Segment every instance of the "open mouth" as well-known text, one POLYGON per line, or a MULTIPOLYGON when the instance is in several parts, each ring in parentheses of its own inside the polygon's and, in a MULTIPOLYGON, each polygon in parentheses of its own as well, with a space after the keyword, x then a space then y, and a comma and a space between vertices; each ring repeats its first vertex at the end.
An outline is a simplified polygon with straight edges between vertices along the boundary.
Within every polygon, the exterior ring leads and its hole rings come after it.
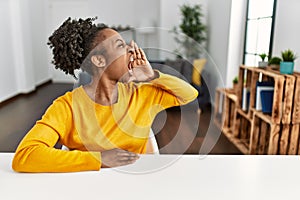
POLYGON ((132 65, 134 60, 133 55, 130 55, 128 65, 128 69, 131 70, 132 70, 132 65))

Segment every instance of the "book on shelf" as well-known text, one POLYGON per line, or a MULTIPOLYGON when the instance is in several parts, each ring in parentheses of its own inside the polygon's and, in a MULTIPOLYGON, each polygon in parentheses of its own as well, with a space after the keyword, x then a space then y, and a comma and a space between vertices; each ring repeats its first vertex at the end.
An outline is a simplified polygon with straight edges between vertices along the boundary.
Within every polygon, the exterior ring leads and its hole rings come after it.
POLYGON ((242 104, 242 110, 247 111, 249 109, 250 97, 250 88, 248 87, 244 87, 243 89, 242 104))
POLYGON ((256 100, 255 109, 258 110, 262 110, 262 102, 261 95, 262 91, 274 91, 274 82, 270 82, 264 81, 262 82, 257 82, 256 85, 256 100))

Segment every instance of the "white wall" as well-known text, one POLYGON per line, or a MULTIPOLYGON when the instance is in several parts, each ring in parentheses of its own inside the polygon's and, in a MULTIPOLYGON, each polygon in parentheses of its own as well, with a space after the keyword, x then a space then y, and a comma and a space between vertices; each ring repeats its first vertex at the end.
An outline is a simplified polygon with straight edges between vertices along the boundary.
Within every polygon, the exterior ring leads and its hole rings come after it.
MULTIPOLYGON (((160 22, 160 0, 131 0, 123 1, 117 0, 103 1, 93 0, 89 0, 89 13, 93 16, 98 16, 98 22, 102 22, 107 24, 116 26, 120 25, 125 26, 129 25, 129 26, 137 28, 136 35, 136 42, 143 48, 147 50, 147 48, 156 47, 159 45, 158 33, 156 29, 152 32, 146 33, 142 33, 142 29, 144 30, 150 27, 156 27, 160 22)), ((157 52, 152 51, 147 55, 149 59, 155 59, 157 56, 157 52)), ((123 34, 129 37, 133 37, 131 33, 123 34)))
POLYGON ((299 24, 300 14, 299 10, 300 4, 300 0, 277 0, 277 12, 275 22, 275 28, 273 48, 272 56, 281 56, 281 51, 285 50, 289 48, 296 52, 299 58, 295 61, 295 70, 300 72, 300 37, 299 39, 300 32, 300 28, 299 24))
POLYGON ((1 62, 0 67, 2 72, 0 76, 1 83, 0 98, 0 102, 5 100, 20 93, 27 93, 33 91, 37 85, 50 79, 46 57, 45 29, 43 26, 45 23, 43 15, 44 9, 43 1, 35 0, 2 0, 0 8, 1 9, 0 16, 3 28, 0 34, 1 39, 0 56, 1 62))
MULTIPOLYGON (((61 23, 68 16, 76 17, 99 16, 99 22, 104 22, 110 25, 130 25, 136 27, 142 27, 141 22, 145 19, 152 21, 154 26, 158 25, 162 29, 148 35, 138 35, 137 39, 141 46, 146 47, 146 41, 154 47, 164 49, 172 53, 175 47, 173 40, 168 31, 180 23, 180 16, 179 5, 186 3, 194 4, 199 3, 203 5, 205 16, 204 20, 208 23, 208 51, 211 58, 206 68, 210 74, 209 86, 213 96, 215 87, 224 85, 231 86, 231 81, 237 73, 238 66, 241 62, 242 44, 244 9, 242 5, 246 0, 162 0, 139 0, 118 1, 114 0, 107 1, 87 0, 0 0, 0 20, 2 24, 0 35, 0 56, 1 62, 0 67, 1 71, 0 78, 0 102, 19 93, 32 91, 35 86, 52 78, 58 81, 73 82, 72 76, 68 78, 62 73, 55 69, 50 63, 52 55, 46 43, 49 36, 61 23)), ((296 20, 300 18, 300 13, 297 9, 300 5, 300 0, 286 0, 278 2, 275 29, 273 55, 279 55, 282 50, 290 48, 300 54, 299 38, 300 30, 296 20)), ((295 69, 300 71, 300 57, 296 61, 295 69)), ((153 51, 149 58, 160 58, 153 51)))
POLYGON ((224 87, 226 79, 227 72, 228 54, 229 36, 229 32, 231 12, 231 4, 232 0, 208 0, 208 18, 207 16, 208 24, 208 36, 209 34, 208 43, 208 52, 211 57, 208 61, 207 68, 206 68, 209 72, 210 78, 208 82, 209 89, 213 99, 214 99, 215 87, 224 87))
POLYGON ((47 58, 48 46, 46 45, 48 38, 46 30, 47 25, 46 20, 46 12, 47 6, 46 1, 42 0, 29 0, 28 4, 30 9, 29 15, 31 35, 32 55, 32 59, 34 71, 34 75, 35 85, 39 85, 52 78, 49 72, 49 61, 47 58))
POLYGON ((13 39, 14 57, 14 61, 16 72, 16 77, 18 85, 18 90, 22 93, 26 93, 31 91, 35 89, 34 71, 33 64, 32 43, 32 39, 31 34, 32 36, 31 24, 29 16, 30 10, 30 0, 12 0, 11 3, 11 19, 13 20, 12 29, 13 39))
POLYGON ((206 25, 207 21, 207 2, 210 0, 161 0, 160 3, 160 22, 159 26, 160 26, 159 32, 160 36, 160 46, 161 50, 160 59, 167 59, 165 58, 173 59, 172 54, 174 57, 173 53, 176 48, 176 45, 174 41, 174 35, 169 32, 175 25, 177 28, 181 21, 180 5, 187 4, 192 5, 199 4, 202 6, 202 10, 204 15, 202 19, 202 20, 206 25))
POLYGON ((4 1, 5 0, 0 1, 0 23, 2 27, 1 26, 0 37, 0 61, 1 59, 0 66, 0 71, 1 69, 0 78, 0 102, 16 94, 18 90, 17 82, 15 74, 14 62, 14 51, 12 43, 13 39, 12 34, 12 24, 10 16, 10 12, 11 6, 9 0, 4 1))
POLYGON ((244 39, 245 25, 246 15, 247 5, 247 1, 245 0, 232 0, 231 7, 230 26, 229 31, 228 54, 226 76, 225 81, 226 79, 225 86, 227 87, 231 87, 233 86, 232 81, 236 75, 237 76, 238 76, 239 70, 239 66, 241 65, 243 57, 244 39))

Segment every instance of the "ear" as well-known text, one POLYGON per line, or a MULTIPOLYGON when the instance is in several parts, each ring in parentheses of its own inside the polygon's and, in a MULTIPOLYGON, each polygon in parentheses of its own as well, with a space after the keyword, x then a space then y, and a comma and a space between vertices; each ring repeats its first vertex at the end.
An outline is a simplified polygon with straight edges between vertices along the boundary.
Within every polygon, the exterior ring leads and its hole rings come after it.
POLYGON ((102 68, 106 66, 106 60, 104 56, 102 55, 93 55, 91 58, 92 63, 97 67, 98 67, 102 68))

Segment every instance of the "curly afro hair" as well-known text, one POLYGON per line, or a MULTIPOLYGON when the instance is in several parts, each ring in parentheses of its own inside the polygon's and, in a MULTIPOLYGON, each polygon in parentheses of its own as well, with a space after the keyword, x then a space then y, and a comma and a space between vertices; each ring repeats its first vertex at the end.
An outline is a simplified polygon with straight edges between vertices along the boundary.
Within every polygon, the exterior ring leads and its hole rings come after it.
MULTIPOLYGON (((76 78, 73 70, 79 69, 84 60, 92 49, 93 42, 97 33, 102 30, 109 27, 104 24, 98 24, 97 26, 92 22, 98 18, 77 19, 79 20, 73 19, 72 21, 70 17, 64 21, 62 25, 50 36, 48 44, 52 50, 53 54, 53 58, 52 62, 55 66, 56 69, 60 69, 66 73, 72 75, 76 78)), ((91 74, 92 74, 92 70, 90 65, 90 67, 84 67, 84 70, 91 74)))

